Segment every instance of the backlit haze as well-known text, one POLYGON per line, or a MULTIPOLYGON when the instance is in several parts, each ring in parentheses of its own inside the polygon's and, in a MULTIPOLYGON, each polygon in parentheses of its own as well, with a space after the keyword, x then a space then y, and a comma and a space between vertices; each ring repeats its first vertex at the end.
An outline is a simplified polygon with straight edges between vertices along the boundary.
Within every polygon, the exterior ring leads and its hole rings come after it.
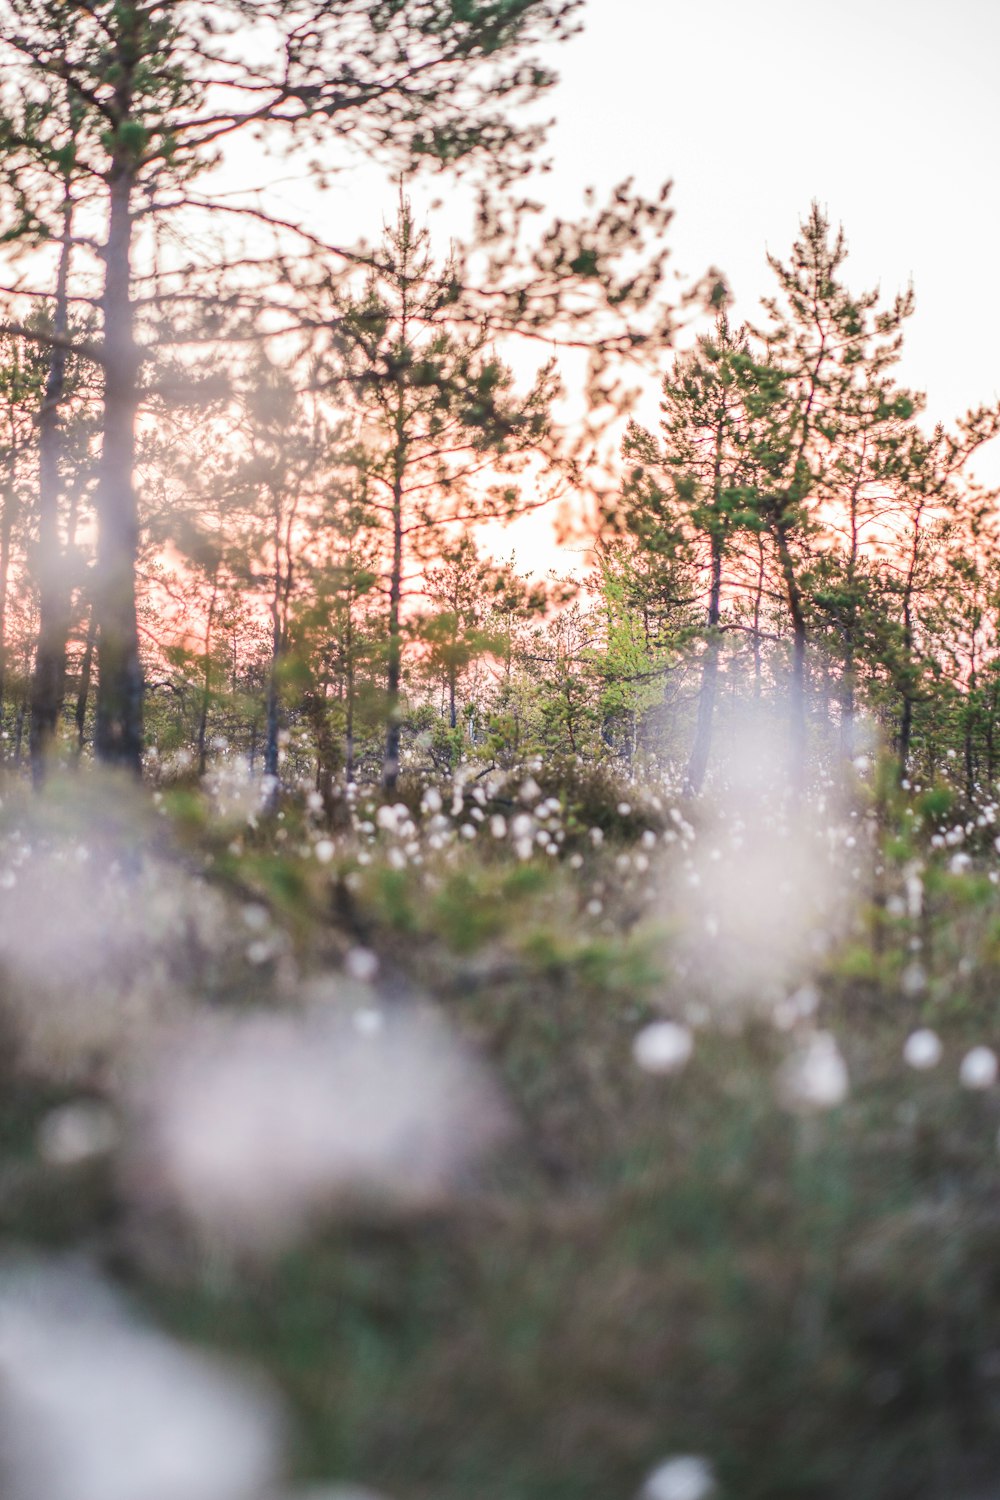
MULTIPOLYGON (((858 291, 879 285, 887 299, 913 281, 917 309, 907 328, 899 379, 927 394, 927 419, 948 421, 999 393, 1000 302, 992 275, 1000 233, 992 151, 1000 133, 1000 95, 993 76, 1000 49, 1000 9, 984 0, 960 0, 946 11, 933 0, 848 0, 834 7, 775 0, 721 0, 709 6, 643 0, 587 0, 581 35, 551 53, 562 80, 543 103, 556 122, 548 141, 552 170, 531 186, 551 213, 576 214, 588 185, 602 192, 629 176, 650 196, 672 179, 671 282, 677 294, 714 264, 724 272, 734 298, 734 318, 755 318, 761 296, 773 289, 765 252, 785 258, 812 199, 847 230, 847 282, 858 291)), ((345 166, 325 192, 242 139, 210 182, 215 191, 267 186, 268 204, 338 244, 374 238, 394 208, 396 188, 386 175, 363 163, 345 166)), ((544 512, 491 531, 494 549, 537 571, 579 571, 585 560, 585 536, 557 544, 555 516, 544 512)), ((450 186, 430 218, 438 253, 468 232, 468 202, 450 186)), ((1000 484, 1000 453, 995 445, 980 457, 975 472, 985 483, 1000 484)), ((440 181, 409 185, 418 212, 426 213, 438 197, 440 181)), ((656 422, 656 382, 647 377, 637 413, 648 425, 656 422)), ((687 341, 700 325, 691 320, 680 341, 687 341)))

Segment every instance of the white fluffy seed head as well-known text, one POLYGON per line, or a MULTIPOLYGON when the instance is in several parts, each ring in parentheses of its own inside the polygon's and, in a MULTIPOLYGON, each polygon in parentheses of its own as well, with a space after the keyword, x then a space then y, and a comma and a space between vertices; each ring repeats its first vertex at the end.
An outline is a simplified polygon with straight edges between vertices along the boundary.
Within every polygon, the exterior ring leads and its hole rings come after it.
POLYGON ((506 1117, 491 1078, 434 1018, 361 1012, 350 1018, 319 1011, 306 1017, 263 1013, 208 1020, 182 1031, 172 1045, 160 1043, 143 1062, 130 1088, 131 1122, 122 1184, 138 1208, 177 1216, 208 1246, 256 1255, 280 1251, 308 1230, 317 1216, 360 1202, 403 1213, 439 1201, 462 1182, 473 1163, 504 1133, 506 1117))
POLYGON ((0 1491, 7 1500, 191 1500, 246 1500, 271 1488, 279 1476, 284 1435, 281 1409, 270 1390, 232 1367, 188 1349, 136 1320, 107 1284, 76 1263, 29 1263, 0 1270, 0 1491))
POLYGON ((846 1099, 849 1089, 849 1077, 846 1064, 833 1034, 824 1030, 812 1033, 786 1062, 779 1073, 778 1084, 779 1098, 786 1108, 799 1113, 816 1113, 837 1107, 846 1099))
POLYGON ((973 1048, 963 1058, 960 1068, 960 1082, 964 1087, 974 1090, 985 1090, 990 1088, 996 1083, 998 1074, 998 1060, 995 1052, 987 1046, 981 1045, 973 1048))
POLYGON ((903 1053, 904 1061, 911 1067, 917 1070, 927 1070, 933 1068, 940 1062, 943 1048, 940 1039, 935 1032, 927 1028, 921 1028, 911 1033, 904 1044, 903 1053))
POLYGON ((40 1156, 51 1166, 72 1167, 108 1154, 118 1143, 118 1128, 114 1115, 106 1105, 96 1100, 77 1100, 62 1105, 48 1112, 41 1121, 36 1136, 36 1143, 40 1156))
POLYGON ((351 948, 345 956, 345 970, 351 978, 363 983, 369 983, 374 980, 379 968, 377 956, 370 950, 359 946, 351 948))
POLYGON ((663 1020, 649 1023, 633 1039, 633 1056, 637 1065, 645 1071, 656 1074, 667 1075, 679 1072, 689 1062, 693 1049, 693 1037, 689 1028, 673 1021, 663 1020))
POLYGON ((665 1461, 654 1469, 646 1479, 636 1500, 711 1500, 717 1492, 712 1466, 705 1458, 693 1455, 682 1455, 665 1461))

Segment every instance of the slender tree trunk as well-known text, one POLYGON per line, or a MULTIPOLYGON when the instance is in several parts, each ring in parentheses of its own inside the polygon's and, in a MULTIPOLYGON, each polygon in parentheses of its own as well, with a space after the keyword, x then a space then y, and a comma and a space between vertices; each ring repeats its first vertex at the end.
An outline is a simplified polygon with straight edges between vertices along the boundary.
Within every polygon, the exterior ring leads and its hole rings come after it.
POLYGON ((279 764, 279 749, 280 715, 278 679, 280 654, 281 650, 280 631, 276 624, 274 631, 271 662, 268 674, 266 698, 266 713, 264 775, 277 779, 279 764))
POLYGON ((104 250, 105 272, 103 299, 104 408, 101 458, 97 491, 98 543, 93 600, 98 626, 98 684, 94 750, 104 763, 142 773, 144 682, 139 650, 135 574, 138 546, 137 503, 133 480, 140 358, 134 337, 134 311, 131 297, 132 169, 126 164, 116 164, 111 175, 109 234, 104 250))
POLYGON ((795 795, 801 794, 805 786, 806 764, 806 670, 807 630, 802 593, 784 527, 779 524, 775 529, 775 537, 792 627, 792 661, 789 685, 789 714, 791 786, 795 795))
POLYGON ((756 701, 760 700, 762 689, 762 669, 761 624, 765 570, 765 557, 763 535, 758 532, 757 536, 759 556, 757 577, 754 597, 753 628, 754 696, 756 701))
POLYGON ((990 698, 990 704, 987 717, 985 734, 986 750, 986 775, 988 783, 992 785, 996 773, 995 730, 1000 694, 1000 682, 994 677, 990 698))
POLYGON ((352 606, 349 605, 347 623, 347 639, 345 698, 345 780, 351 784, 355 778, 355 729, 354 724, 355 702, 355 678, 354 639, 352 606))
POLYGON ((903 701, 898 738, 898 752, 901 776, 905 777, 908 771, 912 738, 913 716, 913 700, 909 693, 904 691, 903 701))
POLYGON ((218 570, 212 576, 212 586, 204 639, 204 658, 201 701, 197 737, 198 776, 205 776, 207 762, 207 751, 206 747, 208 718, 211 701, 211 656, 212 634, 218 595, 218 570))
POLYGON ((97 636, 97 627, 95 611, 91 607, 75 711, 78 754, 83 748, 85 741, 86 718, 92 672, 92 668, 97 636))
POLYGON ((974 741, 975 722, 977 717, 978 676, 975 646, 973 646, 966 700, 964 731, 964 755, 966 790, 967 800, 971 802, 974 794, 976 763, 974 741))
POLYGON ((695 739, 686 770, 684 788, 688 795, 697 794, 702 788, 709 760, 717 687, 720 651, 719 626, 721 614, 722 547, 720 538, 712 536, 711 579, 707 623, 708 627, 702 668, 695 739))
POLYGON ((0 726, 3 722, 8 682, 9 651, 7 637, 7 625, 11 552, 16 503, 16 491, 14 481, 13 476, 3 488, 3 511, 0 517, 0 726))
POLYGON ((393 790, 397 783, 400 765, 401 716, 400 712, 402 552, 402 474, 398 470, 393 489, 393 513, 392 559, 390 581, 386 679, 387 717, 382 776, 382 788, 387 791, 393 790))
POLYGON ((24 726, 27 704, 23 691, 18 697, 15 719, 14 742, 14 766, 19 769, 22 763, 23 751, 24 726))
POLYGON ((846 594, 847 598, 846 617, 844 625, 844 657, 839 697, 840 713, 840 746, 842 759, 846 763, 854 760, 854 731, 856 688, 856 657, 858 630, 857 568, 860 553, 861 525, 859 517, 859 495, 863 471, 862 466, 868 443, 863 438, 861 456, 848 501, 850 524, 850 543, 847 562, 846 594))
POLYGON ((64 559, 59 530, 59 505, 62 480, 60 410, 65 391, 66 347, 58 341, 68 334, 68 281, 70 261, 73 202, 67 190, 63 206, 63 230, 54 308, 54 335, 46 384, 39 414, 38 538, 39 542, 39 620, 37 648, 31 686, 29 743, 33 784, 39 787, 44 779, 47 758, 54 739, 65 695, 67 642, 71 623, 69 590, 64 573, 64 559))
POLYGON ((272 627, 272 656, 268 674, 265 709, 266 721, 264 775, 273 779, 276 785, 279 765, 280 704, 279 693, 279 673, 283 654, 284 634, 282 627, 281 601, 283 584, 280 503, 275 494, 274 498, 274 590, 271 605, 272 627))
POLYGON ((853 648, 849 637, 846 644, 839 695, 840 711, 840 742, 842 756, 845 762, 854 760, 855 684, 855 669, 853 648))
POLYGON ((903 634, 904 666, 902 688, 902 706, 897 743, 900 779, 904 779, 908 773, 912 739, 913 719, 913 695, 910 684, 912 668, 913 630, 909 590, 909 579, 903 605, 903 634))

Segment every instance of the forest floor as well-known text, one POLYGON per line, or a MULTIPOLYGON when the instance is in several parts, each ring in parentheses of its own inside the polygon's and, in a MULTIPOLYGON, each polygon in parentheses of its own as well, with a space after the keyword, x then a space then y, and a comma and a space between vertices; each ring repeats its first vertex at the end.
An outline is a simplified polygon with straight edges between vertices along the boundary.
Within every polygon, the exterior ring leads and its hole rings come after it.
POLYGON ((287 1417, 287 1482, 350 1482, 400 1500, 625 1500, 671 1455, 698 1455, 731 1500, 975 1500, 1000 1493, 1000 1097, 990 1045, 1000 1042, 1000 870, 993 805, 966 808, 940 787, 900 801, 862 774, 847 796, 817 795, 802 809, 769 810, 748 791, 713 810, 573 766, 532 766, 511 777, 401 786, 394 809, 360 792, 333 822, 301 796, 265 817, 236 778, 220 773, 209 792, 164 786, 152 799, 65 782, 38 803, 10 788, 0 831, 0 1011, 7 1039, 0 1109, 0 1238, 22 1265, 63 1266, 80 1253, 153 1327, 237 1361, 277 1390, 287 1417), (392 1063, 363 1087, 312 1065, 325 1043, 317 1010, 370 1048, 395 1046, 392 1063), (224 1029, 192 1062, 184 1039, 208 1017, 224 1029), (251 1029, 265 1015, 273 1028, 258 1049, 251 1029), (301 1091, 286 1075, 304 1055, 301 1091))

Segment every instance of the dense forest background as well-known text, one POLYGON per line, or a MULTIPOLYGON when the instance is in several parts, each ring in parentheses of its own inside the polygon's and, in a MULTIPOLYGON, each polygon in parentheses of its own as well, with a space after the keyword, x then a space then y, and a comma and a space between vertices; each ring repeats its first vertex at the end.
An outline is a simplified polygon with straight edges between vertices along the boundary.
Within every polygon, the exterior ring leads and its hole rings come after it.
POLYGON ((672 195, 624 184, 571 215, 546 208, 546 114, 561 46, 585 19, 580 0, 0 0, 0 1495, 10 1500, 925 1500, 989 1500, 1000 1460, 998 1220, 1000 905, 1000 583, 997 493, 979 480, 1000 425, 995 401, 937 423, 899 374, 915 297, 856 285, 844 228, 815 201, 767 261, 770 292, 746 319, 720 270, 671 267, 672 195), (362 239, 330 233, 332 188, 353 163, 382 174, 385 198, 362 239), (527 516, 559 517, 564 549, 520 555, 511 539, 527 516))
MULTIPOLYGON (((731 325, 724 282, 708 277, 699 292, 717 316, 666 305, 669 209, 621 193, 586 222, 531 232, 511 198, 481 201, 478 237, 468 250, 434 244, 403 191, 369 245, 349 253, 252 205, 199 196, 197 185, 229 134, 292 136, 353 110, 396 159, 493 153, 491 167, 532 146, 528 133, 488 117, 460 145, 421 137, 400 48, 409 25, 375 9, 368 18, 382 49, 350 60, 358 97, 327 98, 302 7, 256 7, 258 29, 284 39, 283 73, 251 66, 208 6, 199 36, 182 35, 169 9, 103 18, 32 6, 11 12, 6 161, 9 278, 3 346, 3 510, 0 519, 0 701, 6 757, 16 765, 91 754, 163 777, 237 755, 269 777, 310 778, 328 802, 337 776, 394 784, 400 765, 431 769, 557 752, 673 766, 698 791, 710 766, 714 724, 765 704, 787 717, 792 779, 881 748, 929 778, 957 757, 967 792, 996 769, 994 495, 972 482, 968 462, 998 431, 997 409, 985 405, 945 427, 923 420, 923 398, 893 380, 913 294, 887 302, 851 284, 845 236, 814 204, 786 258, 770 257, 774 285, 754 328, 731 325), (496 559, 497 521, 561 501, 593 558, 590 576, 572 582, 496 559), (637 360, 642 378, 663 381, 659 428, 627 427, 616 489, 596 484, 595 419, 612 432, 637 360), (559 376, 558 348, 589 351, 590 418, 559 376), (557 353, 525 381, 526 350, 541 339, 557 353), (248 92, 264 100, 245 116, 234 106, 248 92), (669 348, 680 316, 682 353, 669 348)), ((543 87, 543 75, 489 83, 491 104, 543 87)), ((569 26, 573 8, 532 15, 531 28, 569 26)), ((482 46, 455 17, 455 48, 482 46)))

